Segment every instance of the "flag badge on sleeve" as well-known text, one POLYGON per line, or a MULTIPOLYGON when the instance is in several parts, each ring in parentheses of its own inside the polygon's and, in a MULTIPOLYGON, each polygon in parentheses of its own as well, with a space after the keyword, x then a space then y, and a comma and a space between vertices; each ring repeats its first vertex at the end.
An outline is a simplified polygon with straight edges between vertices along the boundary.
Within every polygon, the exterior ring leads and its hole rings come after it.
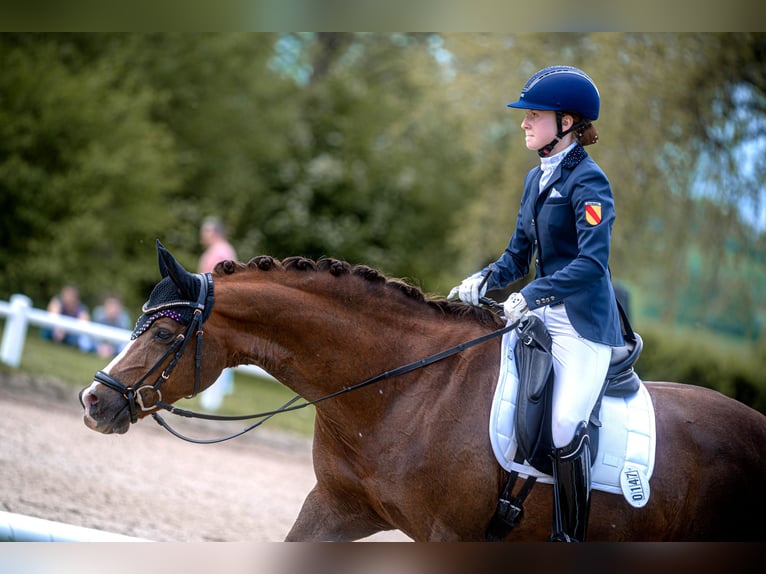
POLYGON ((586 202, 585 207, 585 219, 588 224, 593 226, 597 225, 601 222, 602 218, 602 210, 600 202, 586 202))

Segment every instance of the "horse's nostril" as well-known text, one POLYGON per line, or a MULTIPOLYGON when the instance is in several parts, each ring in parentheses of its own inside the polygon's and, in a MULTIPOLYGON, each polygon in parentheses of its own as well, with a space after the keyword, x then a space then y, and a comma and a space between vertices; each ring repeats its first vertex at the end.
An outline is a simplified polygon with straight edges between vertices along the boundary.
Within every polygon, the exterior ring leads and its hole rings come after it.
POLYGON ((89 413, 90 407, 98 403, 98 397, 89 389, 81 393, 80 401, 85 411, 89 413))

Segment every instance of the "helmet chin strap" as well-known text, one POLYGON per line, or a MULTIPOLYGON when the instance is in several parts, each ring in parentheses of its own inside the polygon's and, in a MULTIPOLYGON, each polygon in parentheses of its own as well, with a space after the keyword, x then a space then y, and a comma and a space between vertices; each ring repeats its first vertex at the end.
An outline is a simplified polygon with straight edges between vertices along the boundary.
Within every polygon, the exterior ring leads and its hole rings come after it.
POLYGON ((562 124, 564 114, 560 111, 556 111, 557 133, 556 137, 547 145, 537 150, 538 155, 542 158, 549 156, 553 149, 561 140, 561 138, 575 130, 586 127, 591 123, 588 121, 582 121, 573 125, 568 129, 564 131, 562 124))

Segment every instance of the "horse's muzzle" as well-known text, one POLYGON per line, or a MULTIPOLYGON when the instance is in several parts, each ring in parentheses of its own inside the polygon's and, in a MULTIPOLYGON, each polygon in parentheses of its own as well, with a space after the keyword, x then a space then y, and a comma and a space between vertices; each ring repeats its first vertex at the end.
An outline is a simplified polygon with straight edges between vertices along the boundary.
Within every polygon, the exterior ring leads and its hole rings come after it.
POLYGON ((129 406, 127 400, 118 393, 101 385, 95 383, 80 392, 79 399, 83 409, 83 423, 92 430, 106 434, 124 434, 129 428, 131 423, 129 406))

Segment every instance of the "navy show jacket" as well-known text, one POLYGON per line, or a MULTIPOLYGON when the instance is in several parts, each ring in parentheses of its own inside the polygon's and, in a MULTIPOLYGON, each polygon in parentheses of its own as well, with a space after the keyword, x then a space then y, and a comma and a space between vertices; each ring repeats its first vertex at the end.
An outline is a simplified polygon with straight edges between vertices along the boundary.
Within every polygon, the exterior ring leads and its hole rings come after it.
POLYGON ((612 346, 620 346, 624 344, 616 301, 608 266, 612 228, 615 216, 611 187, 605 174, 578 143, 566 156, 555 170, 543 191, 539 194, 540 166, 528 171, 515 229, 506 249, 499 259, 481 271, 482 275, 494 271, 486 283, 489 290, 502 288, 526 276, 535 255, 536 278, 520 291, 531 310, 547 305, 564 304, 568 318, 579 335, 591 341, 612 346))

